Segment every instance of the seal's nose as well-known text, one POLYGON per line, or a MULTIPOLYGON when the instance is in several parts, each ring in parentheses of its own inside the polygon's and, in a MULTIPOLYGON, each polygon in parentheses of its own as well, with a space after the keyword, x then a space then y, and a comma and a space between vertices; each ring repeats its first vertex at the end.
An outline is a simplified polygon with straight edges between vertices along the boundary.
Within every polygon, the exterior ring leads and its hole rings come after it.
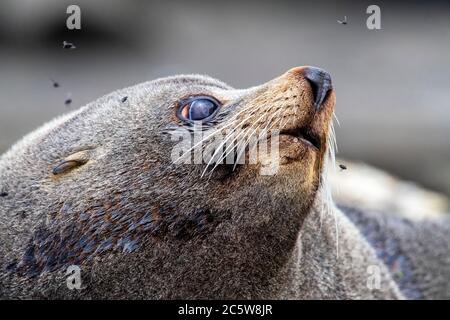
POLYGON ((310 83, 314 99, 314 106, 317 111, 319 110, 326 97, 327 93, 332 89, 331 77, 329 73, 322 69, 315 67, 305 67, 302 71, 303 75, 307 80, 310 83))

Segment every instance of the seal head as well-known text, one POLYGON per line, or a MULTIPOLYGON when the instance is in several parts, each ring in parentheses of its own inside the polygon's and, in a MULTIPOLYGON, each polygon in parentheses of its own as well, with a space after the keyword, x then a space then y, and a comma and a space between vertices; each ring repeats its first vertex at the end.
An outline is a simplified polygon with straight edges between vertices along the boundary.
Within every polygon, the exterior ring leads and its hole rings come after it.
POLYGON ((240 91, 212 78, 196 75, 182 75, 155 80, 109 94, 71 114, 55 120, 23 139, 0 159, 0 186, 8 195, 0 199, 0 224, 2 264, 1 281, 5 296, 15 297, 208 298, 260 298, 275 297, 277 288, 271 285, 293 250, 302 224, 316 196, 330 149, 335 95, 329 74, 319 68, 297 67, 262 85, 240 91), (70 264, 80 266, 84 285, 82 290, 69 291, 66 287, 65 271, 70 264), (251 150, 261 147, 261 141, 278 146, 252 160, 251 150), (195 162, 197 152, 209 151, 209 156, 195 162), (262 139, 258 132, 268 133, 262 139))

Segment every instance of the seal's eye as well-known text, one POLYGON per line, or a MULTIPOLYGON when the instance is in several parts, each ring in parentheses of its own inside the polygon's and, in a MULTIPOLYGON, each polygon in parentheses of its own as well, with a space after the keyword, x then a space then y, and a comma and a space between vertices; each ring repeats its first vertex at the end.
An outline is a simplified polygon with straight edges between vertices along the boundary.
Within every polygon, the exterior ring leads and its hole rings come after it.
POLYGON ((180 107, 177 114, 180 119, 186 121, 202 121, 204 122, 211 119, 215 115, 219 108, 219 102, 211 97, 205 96, 198 96, 196 97, 191 97, 181 102, 180 107))

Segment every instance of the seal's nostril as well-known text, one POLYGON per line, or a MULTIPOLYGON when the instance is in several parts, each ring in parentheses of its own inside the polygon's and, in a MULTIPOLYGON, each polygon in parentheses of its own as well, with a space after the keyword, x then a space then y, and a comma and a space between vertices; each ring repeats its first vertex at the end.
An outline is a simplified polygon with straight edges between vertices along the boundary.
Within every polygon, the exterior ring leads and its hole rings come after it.
POLYGON ((314 105, 317 111, 319 110, 326 97, 328 92, 332 89, 331 76, 327 72, 322 69, 314 67, 307 67, 303 69, 303 74, 304 76, 310 84, 314 99, 314 105))

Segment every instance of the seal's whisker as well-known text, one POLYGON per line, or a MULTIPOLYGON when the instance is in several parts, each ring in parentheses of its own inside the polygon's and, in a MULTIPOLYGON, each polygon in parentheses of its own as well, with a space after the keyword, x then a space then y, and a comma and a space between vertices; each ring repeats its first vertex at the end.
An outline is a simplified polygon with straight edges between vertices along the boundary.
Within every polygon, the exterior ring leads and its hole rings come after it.
MULTIPOLYGON (((225 144, 242 125, 243 124, 247 122, 257 111, 263 107, 263 105, 261 105, 255 109, 249 116, 243 119, 236 125, 235 126, 230 133, 226 135, 224 140, 222 140, 221 144, 217 147, 213 155, 210 159, 203 172, 202 173, 201 177, 203 177, 211 163, 214 159, 216 155, 218 155, 220 150, 222 150, 222 154, 221 158, 217 161, 215 165, 210 172, 210 175, 214 170, 226 157, 229 153, 225 154, 225 156, 222 155, 227 151, 229 147, 233 145, 234 141, 238 138, 235 138, 230 145, 230 146, 226 147, 225 151, 223 151, 223 148, 225 144)), ((238 135, 242 134, 242 130, 238 135)), ((264 112, 263 115, 265 114, 264 112)))
MULTIPOLYGON (((334 154, 338 152, 338 148, 337 144, 335 128, 333 122, 331 122, 330 127, 330 135, 329 139, 332 145, 332 149, 329 151, 333 152, 333 157, 334 155, 334 154)), ((335 164, 334 162, 333 164, 335 164)))
MULTIPOLYGON (((240 150, 238 154, 237 159, 239 159, 245 151, 248 145, 248 142, 254 133, 256 131, 254 130, 247 138, 242 146, 243 147, 239 146, 240 150)), ((280 116, 271 126, 269 131, 277 124, 281 121, 282 118, 280 116)), ((271 120, 269 121, 272 121, 272 120, 275 115, 275 114, 282 113, 282 111, 286 111, 281 108, 275 112, 272 116, 271 120)), ((233 168, 233 170, 235 170, 237 163, 236 163, 233 168)), ((268 124, 266 124, 266 128, 264 130, 266 129, 268 125, 271 122, 268 122, 268 124)), ((239 142, 242 143, 242 142, 243 141, 239 142)))
POLYGON ((237 120, 238 119, 232 119, 237 117, 240 113, 244 112, 249 108, 244 108, 233 117, 228 124, 221 126, 220 126, 216 129, 212 131, 212 133, 205 137, 190 148, 177 159, 173 162, 176 163, 182 159, 186 156, 191 154, 192 151, 200 145, 204 148, 203 143, 217 134, 222 132, 225 129, 230 126, 234 125, 237 120))
MULTIPOLYGON (((254 129, 250 135, 249 134, 243 145, 241 150, 238 154, 237 159, 239 159, 245 151, 248 145, 248 142, 253 135, 256 131, 261 125, 261 123, 259 126, 254 129)), ((261 118, 267 114, 265 113, 255 122, 258 123, 261 118)), ((238 162, 236 162, 233 167, 233 170, 235 170, 237 163, 238 162)), ((280 109, 278 110, 282 110, 284 109, 280 109)), ((252 127, 253 129, 253 126, 252 127)))
MULTIPOLYGON (((230 144, 229 144, 223 152, 223 153, 220 159, 212 169, 211 174, 219 164, 223 162, 226 157, 234 150, 239 150, 240 146, 245 142, 245 147, 247 141, 246 136, 247 138, 249 137, 248 133, 255 127, 252 125, 246 129, 241 131, 236 135, 234 137, 230 144)), ((261 115, 257 121, 257 122, 267 114, 267 110, 266 112, 264 112, 262 116, 261 115)), ((231 137, 234 132, 233 132, 229 134, 231 137)), ((237 162, 239 158, 239 155, 236 160, 237 162)))
MULTIPOLYGON (((270 126, 268 130, 268 131, 272 131, 272 129, 280 123, 282 119, 282 117, 280 117, 276 119, 270 126)), ((276 112, 283 113, 284 110, 281 108, 276 112)))
POLYGON ((340 125, 340 123, 335 112, 333 110, 333 116, 336 121, 338 125, 339 127, 340 125))
MULTIPOLYGON (((214 166, 210 171, 210 177, 214 169, 226 158, 226 154, 224 157, 223 152, 224 154, 223 147, 224 147, 226 142, 232 137, 237 130, 237 128, 234 128, 231 132, 226 135, 225 140, 224 139, 218 147, 217 147, 215 152, 209 161, 202 173, 201 177, 203 177, 209 167, 210 166, 212 161, 219 152, 220 150, 222 153, 221 157, 217 160, 215 165, 214 166)), ((236 136, 229 144, 232 145, 237 138, 236 136)), ((226 147, 225 151, 225 153, 228 148, 230 146, 226 147)), ((241 132, 238 134, 242 134, 242 130, 241 132)))
MULTIPOLYGON (((289 116, 284 122, 285 123, 280 123, 280 127, 281 129, 285 127, 289 120, 289 116)), ((288 111, 289 110, 285 110, 284 114, 282 115, 284 116, 280 118, 283 119, 284 119, 285 115, 288 111)), ((294 119, 295 119, 295 117, 291 117, 294 119)))
MULTIPOLYGON (((232 151, 236 149, 234 146, 235 142, 238 140, 239 136, 243 134, 244 132, 244 138, 246 133, 251 130, 251 127, 249 127, 239 132, 238 136, 236 136, 226 148, 225 151, 223 151, 221 158, 216 163, 212 169, 210 170, 209 175, 211 176, 213 172, 217 167, 232 151)), ((236 158, 235 161, 238 161, 238 158, 236 158)))
MULTIPOLYGON (((250 104, 248 107, 245 107, 241 110, 235 115, 231 118, 230 119, 228 124, 221 126, 220 126, 215 130, 208 136, 205 137, 200 141, 190 148, 183 154, 177 159, 174 161, 175 165, 179 161, 181 160, 188 155, 191 155, 191 152, 200 145, 202 146, 202 150, 204 150, 205 146, 204 147, 203 143, 217 134, 222 132, 222 131, 228 127, 235 125, 235 124, 238 120, 238 116, 243 113, 247 111, 251 108, 250 104)), ((262 105, 252 111, 253 113, 260 109, 262 105)), ((242 123, 243 121, 239 122, 242 123)))
MULTIPOLYGON (((241 135, 243 135, 245 138, 245 133, 246 133, 251 130, 252 126, 249 126, 249 127, 242 130, 241 129, 237 136, 234 137, 234 138, 229 145, 230 146, 227 146, 221 159, 218 163, 219 163, 225 159, 228 155, 234 148, 233 149, 234 142, 238 140, 241 135), (231 150, 228 152, 226 151, 228 151, 231 146, 231 150)), ((237 128, 234 132, 230 133, 230 136, 235 132, 237 131, 237 128)), ((212 169, 214 170, 217 165, 216 163, 216 166, 212 169)))
POLYGON ((295 120, 298 119, 298 108, 296 107, 294 107, 295 112, 294 115, 296 116, 292 117, 292 125, 296 124, 295 123, 295 120))
POLYGON ((328 184, 329 171, 330 169, 335 170, 335 156, 337 148, 336 136, 334 126, 332 121, 329 126, 329 133, 327 139, 326 162, 323 168, 320 185, 321 191, 324 196, 325 200, 323 202, 322 209, 320 213, 320 232, 322 229, 323 214, 333 214, 335 223, 336 258, 340 257, 339 256, 339 230, 336 212, 333 208, 332 192, 329 182, 328 184))
MULTIPOLYGON (((272 120, 274 116, 277 112, 275 112, 271 117, 268 122, 267 120, 266 123, 267 121, 266 127, 262 130, 266 130, 268 125, 272 120)), ((261 126, 261 124, 255 129, 255 130, 259 129, 261 126)), ((245 140, 245 145, 246 148, 247 145, 246 144, 247 140, 245 140)), ((267 111, 263 114, 266 115, 268 112, 267 111)), ((249 129, 252 129, 253 127, 252 125, 249 129)), ((242 141, 240 142, 241 144, 244 140, 240 140, 242 141)), ((248 132, 250 130, 247 130, 247 131, 248 132)))
MULTIPOLYGON (((219 164, 234 150, 235 150, 234 146, 234 142, 237 141, 238 137, 244 133, 244 136, 242 140, 241 141, 245 138, 245 134, 250 131, 253 127, 253 125, 252 125, 246 129, 242 130, 244 131, 239 132, 238 136, 235 137, 231 144, 227 147, 226 148, 223 154, 221 159, 216 164, 213 168, 210 173, 212 173, 218 165, 219 164), (227 150, 230 149, 229 151, 227 150)), ((267 111, 265 111, 256 121, 257 124, 261 118, 262 119, 267 113, 267 111)), ((249 117, 248 117, 241 122, 243 122, 247 121, 249 117)), ((237 162, 239 158, 239 155, 236 160, 237 162)), ((233 169, 234 170, 235 166, 233 169)))
POLYGON ((274 117, 278 116, 283 110, 283 108, 277 108, 279 109, 274 112, 273 113, 267 122, 266 125, 263 130, 267 130, 267 129, 269 126, 274 127, 272 126, 270 126, 274 123, 272 123, 274 117))
POLYGON ((184 158, 189 155, 191 155, 191 152, 195 150, 198 147, 202 147, 202 151, 207 145, 204 144, 205 141, 207 141, 216 135, 222 132, 225 128, 234 124, 234 122, 232 122, 226 125, 227 126, 220 127, 212 131, 212 133, 202 139, 191 147, 185 152, 177 159, 173 162, 176 164, 177 163, 184 158))

